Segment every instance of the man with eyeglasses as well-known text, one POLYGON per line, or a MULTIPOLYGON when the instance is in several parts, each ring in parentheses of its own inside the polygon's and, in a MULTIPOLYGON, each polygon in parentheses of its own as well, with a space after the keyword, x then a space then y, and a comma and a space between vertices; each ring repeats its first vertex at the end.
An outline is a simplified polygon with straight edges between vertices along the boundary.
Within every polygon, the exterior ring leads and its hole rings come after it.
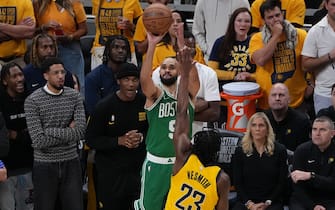
POLYGON ((55 202, 58 195, 61 205, 61 209, 83 209, 81 171, 81 167, 77 151, 77 144, 79 140, 84 138, 86 123, 83 101, 79 93, 72 88, 64 87, 64 83, 66 72, 62 62, 56 58, 48 58, 43 61, 42 65, 43 75, 47 82, 45 86, 38 89, 29 96, 25 102, 25 111, 28 130, 32 140, 32 146, 34 150, 33 178, 34 190, 34 210, 50 210, 55 209, 55 202))

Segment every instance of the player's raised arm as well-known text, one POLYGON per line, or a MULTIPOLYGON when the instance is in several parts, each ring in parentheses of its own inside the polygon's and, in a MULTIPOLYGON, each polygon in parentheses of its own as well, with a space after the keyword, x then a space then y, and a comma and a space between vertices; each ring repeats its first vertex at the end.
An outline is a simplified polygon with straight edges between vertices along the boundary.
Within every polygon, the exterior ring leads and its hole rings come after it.
POLYGON ((154 100, 158 97, 160 93, 160 89, 155 85, 151 77, 152 71, 152 64, 153 56, 155 51, 156 45, 164 36, 165 34, 157 36, 153 35, 153 34, 149 32, 147 33, 148 43, 148 48, 146 58, 143 62, 140 75, 140 81, 142 90, 145 96, 150 100, 154 100))
POLYGON ((191 49, 187 47, 183 47, 177 54, 178 66, 181 78, 180 77, 180 82, 178 87, 177 102, 177 109, 175 129, 174 135, 173 139, 176 152, 176 161, 173 168, 173 174, 176 174, 184 164, 186 159, 191 151, 191 145, 189 137, 190 123, 189 124, 190 118, 188 111, 189 102, 190 102, 188 87, 189 83, 189 74, 192 67, 192 62, 191 49))

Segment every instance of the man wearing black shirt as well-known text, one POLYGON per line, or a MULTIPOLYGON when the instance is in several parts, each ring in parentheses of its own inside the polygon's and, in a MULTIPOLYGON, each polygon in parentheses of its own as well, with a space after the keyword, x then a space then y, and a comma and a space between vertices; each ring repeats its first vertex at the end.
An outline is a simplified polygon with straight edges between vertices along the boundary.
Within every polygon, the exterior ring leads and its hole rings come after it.
POLYGON ((290 98, 288 89, 286 85, 282 83, 276 83, 271 87, 270 93, 268 97, 268 101, 270 109, 265 112, 269 119, 275 133, 276 139, 279 143, 283 144, 287 149, 289 155, 293 155, 293 151, 294 152, 298 145, 310 139, 309 135, 311 130, 311 125, 307 115, 303 113, 293 109, 289 107, 290 98))
POLYGON ((298 147, 294 154, 293 167, 293 172, 291 173, 291 177, 294 183, 294 192, 292 193, 290 209, 297 210, 307 210, 311 209, 316 210, 328 210, 335 209, 335 144, 332 139, 335 134, 333 122, 326 116, 322 116, 315 119, 312 128, 312 141, 304 143, 298 147))
POLYGON ((9 153, 3 160, 6 166, 8 174, 8 180, 4 182, 0 183, 0 209, 22 209, 20 208, 29 209, 33 209, 32 198, 33 186, 31 173, 33 162, 33 150, 31 144, 31 139, 28 133, 24 108, 24 101, 26 97, 26 91, 24 85, 24 77, 22 69, 18 64, 12 62, 3 66, 1 72, 0 105, 8 132, 9 144, 9 153))
POLYGON ((98 103, 90 117, 86 134, 86 139, 89 146, 97 151, 95 157, 97 172, 97 197, 99 209, 128 210, 133 206, 133 202, 140 196, 140 170, 146 154, 144 140, 148 126, 144 108, 145 100, 145 96, 137 92, 139 84, 139 71, 135 65, 127 63, 120 65, 120 70, 116 75, 117 81, 120 86, 119 90, 107 96, 98 103))

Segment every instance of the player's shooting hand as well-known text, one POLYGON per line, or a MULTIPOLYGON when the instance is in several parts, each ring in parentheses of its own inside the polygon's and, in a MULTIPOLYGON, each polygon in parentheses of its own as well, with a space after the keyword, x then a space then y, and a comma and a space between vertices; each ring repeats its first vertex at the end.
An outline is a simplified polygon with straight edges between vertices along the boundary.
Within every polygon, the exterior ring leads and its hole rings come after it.
POLYGON ((165 35, 166 33, 158 35, 152 34, 151 32, 147 32, 147 36, 148 44, 150 45, 154 45, 155 47, 157 43, 158 44, 162 39, 165 35))

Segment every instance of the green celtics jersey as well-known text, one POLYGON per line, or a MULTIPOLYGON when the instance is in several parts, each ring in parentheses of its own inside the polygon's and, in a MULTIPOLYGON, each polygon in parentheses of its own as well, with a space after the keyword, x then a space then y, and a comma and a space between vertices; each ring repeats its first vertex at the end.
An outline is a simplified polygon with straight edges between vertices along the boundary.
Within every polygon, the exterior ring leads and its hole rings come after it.
MULTIPOLYGON (((149 124, 149 128, 147 133, 146 142, 147 151, 154 155, 161 157, 175 157, 175 152, 173 144, 173 135, 175 128, 175 123, 177 108, 177 100, 167 91, 162 88, 162 94, 151 107, 146 108, 147 115, 147 119, 149 124)), ((194 108, 192 103, 190 102, 188 110, 190 116, 190 138, 191 136, 192 123, 194 118, 194 108)))

